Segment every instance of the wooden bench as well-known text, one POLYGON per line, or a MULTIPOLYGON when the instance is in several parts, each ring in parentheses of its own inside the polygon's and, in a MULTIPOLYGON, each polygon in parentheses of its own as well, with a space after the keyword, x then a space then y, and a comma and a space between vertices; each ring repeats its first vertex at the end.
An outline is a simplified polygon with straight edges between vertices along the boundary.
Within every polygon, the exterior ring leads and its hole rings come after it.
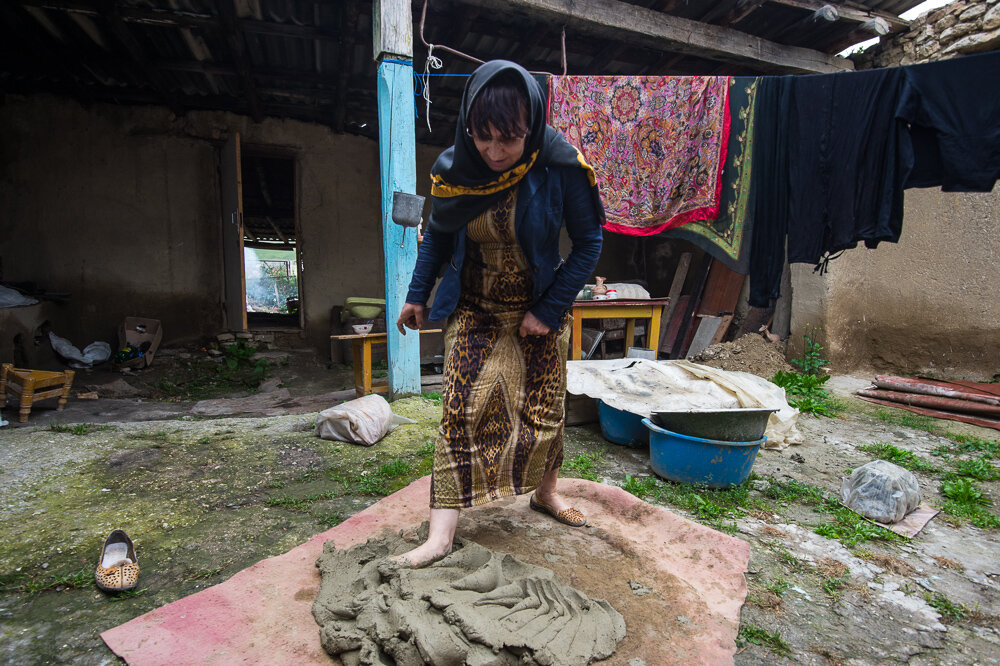
MULTIPOLYGON (((387 344, 387 333, 383 333, 331 335, 330 341, 351 341, 353 349, 353 361, 356 397, 361 397, 370 393, 387 393, 389 389, 388 379, 373 379, 372 372, 372 348, 374 344, 387 344)), ((419 331, 419 334, 440 333, 442 329, 427 329, 419 331)))
POLYGON ((10 363, 0 365, 0 406, 6 405, 7 391, 20 396, 19 422, 27 421, 33 403, 48 398, 59 397, 57 410, 63 410, 69 396, 75 372, 70 370, 60 372, 35 370, 16 368, 10 363))

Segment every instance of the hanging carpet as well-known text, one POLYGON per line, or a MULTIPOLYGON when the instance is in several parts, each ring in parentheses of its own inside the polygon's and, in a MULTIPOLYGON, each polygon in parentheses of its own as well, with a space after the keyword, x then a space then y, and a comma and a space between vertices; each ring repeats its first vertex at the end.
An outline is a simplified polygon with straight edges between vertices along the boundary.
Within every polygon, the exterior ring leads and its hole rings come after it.
POLYGON ((594 169, 607 215, 606 230, 636 236, 652 235, 697 220, 712 219, 719 215, 722 184, 721 175, 729 142, 730 116, 728 103, 729 77, 566 76, 549 78, 549 123, 583 153, 585 159, 594 169))
POLYGON ((753 157, 755 139, 754 124, 758 77, 731 77, 728 97, 730 128, 721 177, 721 195, 718 215, 712 218, 694 220, 663 232, 663 238, 685 240, 699 247, 734 271, 744 275, 748 272, 753 223, 751 192, 753 157))

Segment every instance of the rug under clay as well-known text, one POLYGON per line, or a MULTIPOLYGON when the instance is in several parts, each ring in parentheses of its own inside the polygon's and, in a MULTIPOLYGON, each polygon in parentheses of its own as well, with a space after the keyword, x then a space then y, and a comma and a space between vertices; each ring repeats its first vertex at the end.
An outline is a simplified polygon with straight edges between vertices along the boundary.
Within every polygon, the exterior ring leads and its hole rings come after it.
POLYGON ((323 577, 313 610, 324 649, 347 666, 394 664, 398 666, 461 666, 469 663, 478 666, 581 666, 611 656, 626 633, 624 617, 604 600, 594 599, 562 583, 550 569, 528 564, 506 553, 498 552, 457 537, 453 553, 429 567, 417 570, 394 567, 387 558, 410 550, 414 545, 392 532, 347 549, 338 549, 333 541, 327 541, 316 564, 323 577))

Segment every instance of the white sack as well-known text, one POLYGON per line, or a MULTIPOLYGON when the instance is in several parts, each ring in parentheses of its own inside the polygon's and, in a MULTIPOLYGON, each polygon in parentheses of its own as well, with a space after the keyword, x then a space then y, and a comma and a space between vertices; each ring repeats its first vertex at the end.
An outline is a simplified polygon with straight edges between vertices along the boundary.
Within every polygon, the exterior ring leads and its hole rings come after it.
POLYGON ((96 341, 87 346, 82 352, 69 341, 49 331, 49 336, 52 347, 60 356, 69 362, 70 367, 77 368, 89 368, 95 363, 100 363, 109 359, 111 355, 111 345, 105 342, 96 341))
POLYGON ((317 417, 316 432, 320 438, 362 444, 368 446, 373 445, 398 425, 416 422, 408 418, 393 414, 388 401, 378 394, 371 394, 322 411, 317 417))
POLYGON ((15 307, 35 304, 39 301, 34 298, 25 296, 16 290, 8 287, 0 286, 0 308, 15 307))
POLYGON ((567 365, 567 392, 600 399, 612 407, 646 417, 657 411, 714 410, 761 407, 778 410, 770 415, 767 427, 765 448, 782 449, 790 444, 801 443, 803 439, 796 426, 798 410, 788 405, 783 388, 750 373, 726 371, 686 361, 654 361, 639 359, 616 359, 603 361, 570 361, 567 365))

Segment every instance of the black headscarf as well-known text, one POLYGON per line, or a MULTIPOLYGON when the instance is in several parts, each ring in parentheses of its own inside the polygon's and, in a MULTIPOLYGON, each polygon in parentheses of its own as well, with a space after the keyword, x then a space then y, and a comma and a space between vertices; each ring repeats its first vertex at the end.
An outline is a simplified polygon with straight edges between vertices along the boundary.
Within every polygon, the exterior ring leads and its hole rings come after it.
POLYGON ((604 217, 593 170, 585 161, 582 154, 559 133, 546 123, 545 97, 539 83, 522 67, 507 60, 493 60, 478 67, 467 82, 462 99, 454 143, 437 158, 431 170, 432 185, 431 194, 432 204, 429 225, 430 230, 450 232, 457 230, 488 209, 502 197, 507 189, 518 184, 530 169, 547 166, 576 166, 586 171, 602 221, 604 217), (493 172, 482 159, 471 137, 466 133, 470 110, 479 93, 494 77, 506 71, 515 71, 521 79, 528 98, 529 129, 522 158, 504 173, 493 172))

